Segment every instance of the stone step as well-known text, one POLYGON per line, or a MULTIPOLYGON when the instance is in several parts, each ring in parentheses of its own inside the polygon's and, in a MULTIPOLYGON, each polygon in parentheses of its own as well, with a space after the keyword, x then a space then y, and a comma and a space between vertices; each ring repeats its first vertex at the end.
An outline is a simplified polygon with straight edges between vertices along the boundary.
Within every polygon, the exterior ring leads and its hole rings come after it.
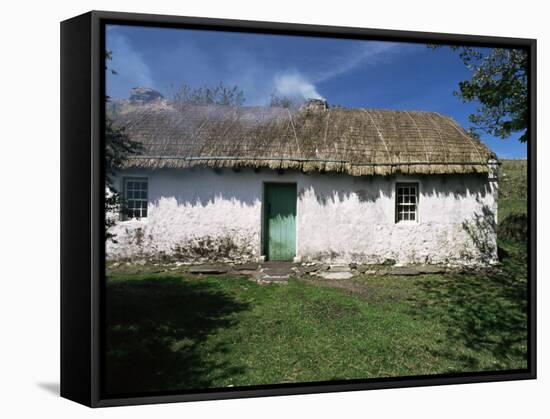
POLYGON ((281 280, 285 280, 289 278, 290 274, 290 273, 275 272, 269 271, 261 271, 260 270, 259 275, 262 279, 281 280))
POLYGON ((338 265, 330 265, 329 270, 329 272, 350 272, 351 270, 351 268, 347 265, 340 264, 338 265))
POLYGON ((316 274, 319 276, 325 279, 332 279, 336 280, 345 279, 349 279, 353 277, 354 276, 352 272, 339 272, 323 271, 316 274))
POLYGON ((190 267, 188 272, 192 274, 223 274, 228 272, 228 267, 220 265, 198 265, 190 267))
POLYGON ((258 282, 275 282, 286 283, 290 275, 294 274, 295 264, 290 262, 265 262, 260 265, 259 271, 254 275, 258 282))
POLYGON ((280 281, 284 281, 284 282, 288 281, 289 277, 290 276, 273 276, 260 274, 259 276, 258 274, 258 279, 264 281, 271 281, 275 282, 280 281))
POLYGON ((255 280, 260 283, 287 283, 290 275, 286 274, 287 275, 281 274, 275 275, 259 271, 260 272, 256 272, 252 275, 255 280))

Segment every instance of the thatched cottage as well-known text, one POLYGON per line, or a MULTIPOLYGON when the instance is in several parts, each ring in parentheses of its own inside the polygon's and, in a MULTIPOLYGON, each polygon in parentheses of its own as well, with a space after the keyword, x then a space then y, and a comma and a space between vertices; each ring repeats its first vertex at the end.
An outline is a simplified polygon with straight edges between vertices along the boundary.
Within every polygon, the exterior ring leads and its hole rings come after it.
POLYGON ((107 258, 114 259, 144 257, 169 258, 185 261, 247 261, 270 260, 317 261, 336 263, 379 263, 488 264, 496 262, 497 162, 494 154, 483 143, 469 135, 450 117, 431 112, 330 108, 322 101, 311 101, 296 111, 275 107, 176 106, 158 96, 150 100, 132 101, 118 107, 116 122, 132 138, 144 144, 141 153, 132 157, 116 179, 119 190, 126 199, 127 207, 112 230, 117 240, 107 242, 107 258))

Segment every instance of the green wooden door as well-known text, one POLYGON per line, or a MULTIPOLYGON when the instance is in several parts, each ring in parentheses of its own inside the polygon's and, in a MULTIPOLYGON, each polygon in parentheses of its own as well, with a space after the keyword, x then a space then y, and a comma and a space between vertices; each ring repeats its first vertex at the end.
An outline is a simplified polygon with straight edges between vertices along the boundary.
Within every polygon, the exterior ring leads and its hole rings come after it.
POLYGON ((272 183, 270 184, 265 184, 264 203, 264 218, 265 222, 264 239, 265 252, 268 260, 291 261, 295 257, 296 241, 296 184, 282 184, 272 183))

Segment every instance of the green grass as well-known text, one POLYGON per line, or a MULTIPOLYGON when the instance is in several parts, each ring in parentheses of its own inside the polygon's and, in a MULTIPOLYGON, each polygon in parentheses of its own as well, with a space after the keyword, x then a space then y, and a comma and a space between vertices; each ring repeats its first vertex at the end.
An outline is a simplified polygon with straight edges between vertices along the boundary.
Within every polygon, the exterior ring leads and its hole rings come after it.
MULTIPOLYGON (((523 369, 527 367, 526 264, 526 244, 499 239, 500 271, 472 274, 425 275, 416 277, 358 277, 348 281, 329 282, 293 279, 286 285, 259 285, 244 278, 222 276, 199 278, 180 272, 162 272, 151 266, 124 266, 108 271, 106 298, 106 392, 110 395, 156 391, 170 391, 252 385, 463 372, 523 369)), ((526 211, 525 162, 503 161, 499 183, 499 218, 526 211)))
POLYGON ((182 273, 122 273, 110 275, 107 284, 107 392, 111 394, 330 380, 526 368, 526 310, 524 249, 509 243, 503 273, 488 275, 459 274, 410 277, 363 277, 341 283, 337 290, 328 283, 291 279, 288 285, 259 285, 244 278, 230 277, 195 278, 182 273))
POLYGON ((499 222, 503 220, 511 214, 523 213, 527 213, 527 160, 502 160, 499 172, 498 182, 499 186, 498 203, 498 216, 499 222))

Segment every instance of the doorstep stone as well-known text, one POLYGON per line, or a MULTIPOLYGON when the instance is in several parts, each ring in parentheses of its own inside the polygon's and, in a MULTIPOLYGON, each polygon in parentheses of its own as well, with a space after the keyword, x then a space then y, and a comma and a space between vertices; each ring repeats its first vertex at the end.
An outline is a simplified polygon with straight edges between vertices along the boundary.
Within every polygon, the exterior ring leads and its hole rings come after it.
POLYGON ((325 279, 339 280, 352 278, 354 276, 353 273, 349 272, 339 272, 323 271, 318 273, 319 276, 325 279))
POLYGON ((199 266, 194 266, 190 267, 188 272, 192 274, 223 274, 228 272, 228 268, 224 266, 216 265, 197 265, 199 266))
POLYGON ((351 269, 350 269, 349 265, 330 265, 329 270, 329 272, 350 272, 351 269))
POLYGON ((259 269, 256 275, 259 281, 268 282, 274 282, 281 281, 286 282, 290 276, 290 275, 294 273, 295 267, 293 263, 289 262, 279 262, 273 261, 271 262, 266 262, 261 264, 259 269))

